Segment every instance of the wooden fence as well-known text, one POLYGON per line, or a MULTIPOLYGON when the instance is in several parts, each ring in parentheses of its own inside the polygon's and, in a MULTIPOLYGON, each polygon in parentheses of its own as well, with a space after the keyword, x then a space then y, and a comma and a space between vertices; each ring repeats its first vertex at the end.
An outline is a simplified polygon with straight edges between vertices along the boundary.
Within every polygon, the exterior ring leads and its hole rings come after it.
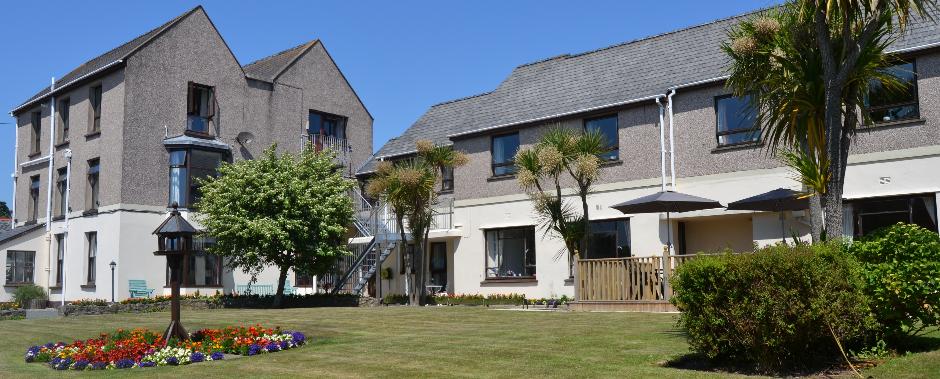
POLYGON ((663 266, 663 257, 659 256, 620 258, 596 259, 582 259, 577 261, 577 270, 578 301, 667 301, 671 292, 666 279, 676 267, 692 259, 706 254, 697 255, 668 256, 668 265, 663 266))

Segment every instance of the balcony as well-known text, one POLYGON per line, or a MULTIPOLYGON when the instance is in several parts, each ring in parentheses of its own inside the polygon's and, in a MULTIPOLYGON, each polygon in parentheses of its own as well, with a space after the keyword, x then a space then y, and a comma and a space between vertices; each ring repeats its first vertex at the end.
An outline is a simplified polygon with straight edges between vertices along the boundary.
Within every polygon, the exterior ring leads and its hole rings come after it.
POLYGON ((344 166, 342 167, 350 168, 350 157, 351 147, 346 139, 337 137, 319 134, 315 134, 311 135, 302 135, 302 143, 305 148, 308 144, 314 148, 316 152, 320 152, 324 150, 332 150, 336 156, 335 158, 338 164, 344 166))

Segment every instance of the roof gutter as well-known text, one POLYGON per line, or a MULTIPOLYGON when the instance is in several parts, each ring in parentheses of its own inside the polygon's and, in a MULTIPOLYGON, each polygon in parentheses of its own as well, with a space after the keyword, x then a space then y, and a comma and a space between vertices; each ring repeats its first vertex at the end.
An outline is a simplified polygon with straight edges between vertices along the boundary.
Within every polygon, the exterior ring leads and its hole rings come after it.
POLYGON ((88 78, 96 75, 116 65, 123 63, 123 59, 118 59, 104 66, 70 81, 58 87, 46 94, 21 105, 10 111, 10 115, 12 116, 19 111, 59 92, 60 92, 74 84, 88 78))

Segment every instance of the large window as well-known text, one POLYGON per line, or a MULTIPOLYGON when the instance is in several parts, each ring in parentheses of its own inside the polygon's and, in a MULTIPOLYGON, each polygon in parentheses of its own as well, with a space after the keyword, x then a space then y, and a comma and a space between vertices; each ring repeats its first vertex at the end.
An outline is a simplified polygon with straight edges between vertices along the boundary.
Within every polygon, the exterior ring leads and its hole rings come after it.
POLYGON ((67 212, 67 202, 68 190, 67 180, 68 180, 66 168, 61 168, 57 170, 56 193, 57 198, 55 214, 57 216, 64 216, 67 212))
POLYGON ((176 203, 181 207, 190 207, 198 200, 200 196, 198 179, 216 175, 218 167, 223 159, 223 154, 215 151, 192 149, 181 149, 169 151, 169 190, 168 205, 176 203))
POLYGON ((598 118, 588 119, 584 121, 584 127, 585 131, 598 133, 605 139, 608 150, 604 153, 597 155, 601 160, 617 160, 619 157, 619 144, 618 121, 617 115, 612 115, 598 118))
POLYGON ((531 226, 527 227, 485 230, 486 248, 486 277, 491 279, 508 278, 534 277, 536 273, 535 228, 531 226))
POLYGON ((308 134, 312 136, 324 136, 342 139, 346 139, 346 118, 341 116, 315 111, 310 111, 308 117, 308 134))
POLYGON ((70 101, 69 98, 59 100, 57 110, 58 114, 57 135, 57 144, 65 143, 69 141, 69 132, 70 128, 69 123, 70 101))
POLYGON ((429 284, 433 286, 440 286, 437 292, 446 291, 447 289, 447 255, 446 242, 434 242, 430 244, 429 274, 429 284))
POLYGON ((187 131, 196 133, 210 135, 215 128, 215 121, 216 105, 214 93, 214 89, 211 87, 190 82, 188 85, 187 104, 187 131))
POLYGON ((893 66, 884 70, 887 73, 894 76, 904 85, 900 88, 886 88, 879 80, 873 80, 869 85, 869 91, 865 104, 867 112, 873 123, 887 122, 906 119, 919 118, 919 112, 915 66, 913 62, 893 66))
POLYGON ((64 262, 65 246, 64 234, 56 234, 55 236, 56 248, 57 254, 55 270, 56 274, 56 278, 55 282, 56 286, 61 286, 62 284, 64 268, 63 263, 64 262))
POLYGON ((313 287, 313 275, 297 272, 295 269, 294 274, 294 287, 313 287))
POLYGON ((751 143, 759 141, 760 135, 759 129, 756 123, 756 113, 751 105, 749 96, 742 97, 726 96, 716 98, 717 141, 719 146, 727 146, 751 143))
POLYGON ((24 284, 33 283, 34 261, 35 252, 31 251, 15 251, 9 250, 6 256, 6 284, 24 284))
POLYGON ((86 273, 87 271, 86 282, 89 285, 94 285, 96 278, 96 267, 97 245, 97 232, 86 232, 87 252, 86 273))
POLYGON ((592 221, 591 224, 590 236, 588 249, 582 258, 587 259, 618 258, 631 257, 630 238, 630 230, 629 219, 612 220, 592 221))
POLYGON ((41 112, 31 112, 31 128, 32 132, 31 137, 31 144, 30 155, 40 154, 41 148, 41 112))
POLYGON ((36 221, 38 218, 39 203, 40 187, 40 179, 38 174, 34 176, 30 177, 30 182, 28 216, 28 221, 36 221))
POLYGON ((446 192, 453 191, 454 187, 454 171, 453 167, 441 167, 441 191, 446 192))
POLYGON ((100 132, 101 128, 102 95, 102 85, 96 85, 98 86, 91 87, 89 91, 90 116, 89 123, 89 133, 95 133, 100 132))
POLYGON ((916 224, 933 231, 937 231, 937 214, 936 201, 933 194, 880 198, 851 201, 854 216, 855 230, 855 236, 860 237, 871 233, 877 229, 895 224, 899 222, 916 224))
POLYGON ((492 145, 491 149, 492 161, 492 171, 494 176, 508 175, 515 174, 516 170, 514 163, 514 158, 520 146, 519 137, 518 133, 511 133, 492 137, 492 145))
POLYGON ((96 210, 99 206, 99 189, 100 167, 100 159, 93 159, 88 161, 86 196, 86 210, 96 210))
MULTIPOLYGON (((187 254, 184 258, 182 268, 182 279, 181 286, 186 287, 222 287, 222 274, 223 266, 221 257, 216 255, 210 254, 205 251, 208 247, 214 244, 214 240, 207 238, 201 238, 197 237, 193 239, 193 253, 187 254)), ((166 285, 170 286, 170 274, 169 267, 167 264, 166 269, 166 285)))

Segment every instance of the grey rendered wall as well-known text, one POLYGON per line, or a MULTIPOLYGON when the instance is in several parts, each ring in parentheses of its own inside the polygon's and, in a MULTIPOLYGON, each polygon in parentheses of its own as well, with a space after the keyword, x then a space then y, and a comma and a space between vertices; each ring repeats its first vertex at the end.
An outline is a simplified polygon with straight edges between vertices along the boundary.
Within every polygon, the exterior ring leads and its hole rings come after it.
POLYGON ((185 18, 137 52, 127 60, 125 139, 122 203, 166 206, 168 182, 167 153, 162 144, 166 129, 170 137, 183 134, 186 124, 187 83, 191 81, 215 87, 219 110, 219 139, 234 147, 237 134, 245 129, 244 120, 246 89, 243 71, 211 24, 204 12, 200 9, 185 18))
POLYGON ((279 144, 288 143, 292 148, 299 145, 298 138, 304 131, 308 110, 315 110, 348 117, 346 132, 351 148, 351 167, 353 171, 372 155, 372 119, 321 43, 317 43, 303 55, 278 78, 274 95, 295 96, 299 95, 297 88, 303 88, 302 98, 291 101, 287 99, 278 104, 278 108, 283 107, 283 103, 303 102, 299 110, 288 110, 272 114, 276 121, 272 136, 279 144), (289 87, 294 87, 294 91, 288 91, 289 87))

